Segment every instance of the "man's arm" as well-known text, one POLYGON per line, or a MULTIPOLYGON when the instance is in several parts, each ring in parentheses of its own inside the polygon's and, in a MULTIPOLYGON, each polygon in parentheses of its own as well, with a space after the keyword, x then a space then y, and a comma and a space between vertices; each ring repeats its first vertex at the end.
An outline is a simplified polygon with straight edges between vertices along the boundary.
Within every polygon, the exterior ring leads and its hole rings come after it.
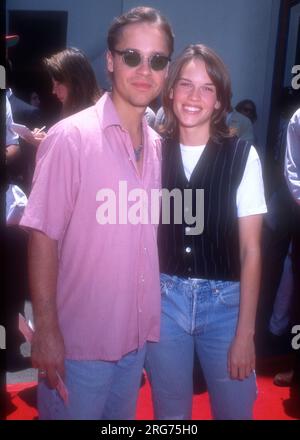
POLYGON ((57 371, 63 378, 64 372, 64 342, 59 327, 56 304, 57 275, 58 269, 57 242, 39 231, 31 230, 29 240, 29 278, 31 294, 33 306, 35 330, 32 342, 32 363, 34 367, 47 371, 47 377, 51 387, 56 387, 57 383, 57 371))
POLYGON ((15 159, 17 159, 20 154, 20 148, 18 144, 18 136, 13 132, 11 128, 13 121, 11 107, 10 103, 6 95, 6 162, 8 165, 12 163, 15 159))
POLYGON ((298 204, 300 204, 300 110, 299 108, 293 116, 288 126, 287 133, 287 143, 285 161, 285 175, 289 189, 293 197, 298 204))

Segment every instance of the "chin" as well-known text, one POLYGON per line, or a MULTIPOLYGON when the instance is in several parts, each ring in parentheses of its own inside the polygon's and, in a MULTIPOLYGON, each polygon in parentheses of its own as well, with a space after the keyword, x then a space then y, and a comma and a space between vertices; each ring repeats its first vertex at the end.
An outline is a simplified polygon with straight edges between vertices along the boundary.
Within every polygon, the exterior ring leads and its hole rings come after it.
POLYGON ((154 98, 150 97, 142 97, 139 99, 136 98, 131 100, 131 104, 134 106, 141 107, 147 107, 149 104, 154 98))

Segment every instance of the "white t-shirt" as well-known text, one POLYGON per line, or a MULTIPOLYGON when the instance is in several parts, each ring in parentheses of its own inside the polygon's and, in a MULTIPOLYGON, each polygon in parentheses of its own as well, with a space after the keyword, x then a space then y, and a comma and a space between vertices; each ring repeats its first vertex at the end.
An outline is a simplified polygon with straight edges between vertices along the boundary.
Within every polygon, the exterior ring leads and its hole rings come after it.
MULTIPOLYGON (((236 198, 237 213, 239 217, 266 213, 267 209, 265 200, 261 166, 259 157, 255 148, 251 146, 249 154, 242 179, 237 191, 236 198)), ((205 145, 195 146, 187 146, 180 143, 181 154, 186 177, 189 181, 192 173, 205 148, 205 145)))

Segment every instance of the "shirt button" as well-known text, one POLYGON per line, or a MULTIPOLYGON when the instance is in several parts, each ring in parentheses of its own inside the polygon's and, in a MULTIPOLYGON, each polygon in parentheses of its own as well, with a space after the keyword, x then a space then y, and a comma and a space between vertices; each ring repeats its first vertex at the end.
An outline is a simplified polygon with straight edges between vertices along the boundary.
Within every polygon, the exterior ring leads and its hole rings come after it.
POLYGON ((191 253, 191 246, 190 248, 189 246, 185 248, 185 252, 187 253, 191 253))

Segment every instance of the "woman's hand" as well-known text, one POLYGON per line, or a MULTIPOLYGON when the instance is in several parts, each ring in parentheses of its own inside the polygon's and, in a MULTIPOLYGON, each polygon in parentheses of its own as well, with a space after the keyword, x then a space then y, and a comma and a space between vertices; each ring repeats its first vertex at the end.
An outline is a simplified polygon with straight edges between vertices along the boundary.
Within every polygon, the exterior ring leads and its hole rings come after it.
POLYGON ((34 146, 35 145, 37 147, 39 146, 41 141, 47 136, 47 133, 44 131, 40 131, 40 129, 36 128, 32 131, 32 135, 33 134, 35 140, 36 141, 32 142, 34 146))
POLYGON ((247 336, 243 337, 239 336, 235 336, 231 344, 228 354, 228 372, 231 378, 234 379, 242 380, 250 376, 250 374, 254 371, 255 367, 255 349, 253 336, 247 336))

